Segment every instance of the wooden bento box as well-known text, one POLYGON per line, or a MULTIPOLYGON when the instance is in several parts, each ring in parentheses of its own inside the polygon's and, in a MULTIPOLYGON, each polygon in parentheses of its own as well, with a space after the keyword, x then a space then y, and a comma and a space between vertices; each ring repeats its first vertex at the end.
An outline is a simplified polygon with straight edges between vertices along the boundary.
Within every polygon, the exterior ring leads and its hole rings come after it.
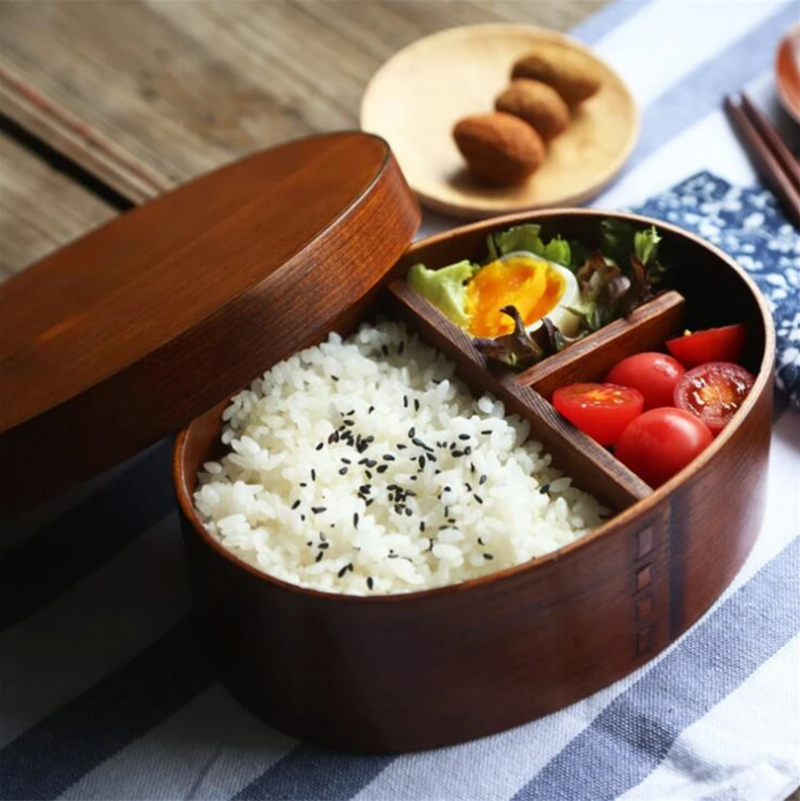
MULTIPOLYGON (((113 438, 72 475, 78 480, 185 423, 175 445, 174 474, 200 634, 222 682, 246 707, 280 729, 326 746, 364 752, 400 752, 453 744, 524 723, 592 694, 646 663, 689 628, 729 584, 755 543, 764 510, 771 414, 774 347, 771 317, 755 286, 731 259, 701 240, 665 223, 574 208, 481 222, 407 246, 419 219, 417 207, 385 143, 365 134, 338 134, 302 140, 225 168, 131 213, 74 246, 72 256, 40 271, 40 281, 98 254, 123 253, 122 288, 139 289, 142 269, 176 293, 159 338, 149 331, 135 359, 126 351, 112 367, 74 394, 26 419, 4 418, 0 445, 21 448, 61 430, 61 448, 86 436, 113 438), (405 320, 410 328, 458 364, 458 374, 474 392, 488 391, 525 419, 561 469, 615 513, 603 526, 572 545, 526 564, 454 586, 402 595, 355 597, 307 590, 278 581, 241 562, 207 533, 194 510, 192 497, 201 465, 220 454, 221 413, 230 396, 277 362, 335 332, 345 335, 375 313, 405 320), (409 266, 420 260, 433 269, 466 258, 483 259, 487 233, 530 219, 545 232, 592 243, 607 215, 658 227, 673 289, 522 374, 490 367, 462 333, 403 280, 409 266), (687 328, 704 328, 732 321, 747 322, 750 337, 743 363, 757 378, 742 410, 699 458, 655 492, 603 448, 560 417, 549 402, 555 387, 578 380, 598 380, 623 356, 662 347, 664 340, 687 328), (122 406, 115 425, 98 411, 111 397, 122 406), (88 409, 95 413, 93 433, 81 419, 88 409), (192 280, 214 301, 180 283, 192 280), (146 247, 133 234, 150 229, 146 247)), ((118 285, 106 302, 121 304, 118 285)), ((16 366, 23 394, 26 373, 16 366)), ((15 474, 5 460, 4 478, 15 474)))

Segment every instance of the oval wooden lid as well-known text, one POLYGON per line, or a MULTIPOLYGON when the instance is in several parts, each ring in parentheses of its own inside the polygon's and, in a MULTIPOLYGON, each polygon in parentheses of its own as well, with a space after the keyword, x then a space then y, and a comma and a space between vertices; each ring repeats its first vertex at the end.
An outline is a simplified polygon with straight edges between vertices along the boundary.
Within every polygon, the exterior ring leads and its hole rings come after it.
POLYGON ((33 266, 0 288, 0 480, 5 508, 58 492, 86 479, 179 428, 260 373, 269 361, 286 357, 372 290, 409 244, 419 222, 419 209, 385 141, 370 134, 347 132, 312 137, 268 150, 216 171, 132 211, 33 266))

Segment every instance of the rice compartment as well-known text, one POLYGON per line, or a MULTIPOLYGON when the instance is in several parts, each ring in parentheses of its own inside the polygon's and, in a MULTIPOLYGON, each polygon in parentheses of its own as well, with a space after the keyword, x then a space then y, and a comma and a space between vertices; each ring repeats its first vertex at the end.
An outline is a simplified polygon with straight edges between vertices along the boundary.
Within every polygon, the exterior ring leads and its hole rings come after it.
POLYGON ((205 464, 193 500, 208 532, 239 558, 278 579, 317 590, 358 595, 405 593, 454 584, 520 564, 567 545, 601 524, 608 511, 553 467, 541 444, 529 438, 530 424, 515 415, 506 416, 503 405, 488 394, 476 399, 454 375, 456 365, 395 322, 363 327, 347 341, 332 333, 326 342, 303 351, 278 364, 234 398, 223 414, 222 442, 232 449, 221 461, 205 464))

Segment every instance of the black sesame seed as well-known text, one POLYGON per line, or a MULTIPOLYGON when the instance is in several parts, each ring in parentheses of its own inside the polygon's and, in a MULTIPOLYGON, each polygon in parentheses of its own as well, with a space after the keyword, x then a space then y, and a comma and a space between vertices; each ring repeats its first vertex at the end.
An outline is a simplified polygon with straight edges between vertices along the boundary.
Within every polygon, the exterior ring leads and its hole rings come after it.
POLYGON ((308 483, 302 482, 298 485, 302 488, 306 488, 308 485, 306 484, 308 483))
POLYGON ((331 375, 331 378, 334 382, 338 382, 339 381, 339 377, 335 375, 331 375))
POLYGON ((449 512, 449 506, 445 506, 445 509, 444 514, 445 518, 449 518, 450 517, 449 512))
POLYGON ((344 425, 349 426, 353 426, 356 422, 352 419, 345 419, 343 422, 344 425))
POLYGON ((472 452, 472 448, 471 446, 467 446, 464 450, 464 455, 470 455, 472 452))
POLYGON ((363 439, 364 443, 368 444, 372 443, 375 439, 375 437, 371 435, 363 439))
POLYGON ((372 577, 367 577, 366 583, 369 590, 372 590, 374 586, 374 582, 372 577))
POLYGON ((406 396, 405 394, 403 397, 403 400, 404 408, 408 408, 409 403, 407 394, 406 396))
POLYGON ((302 500, 298 499, 292 505, 291 509, 293 510, 299 507, 301 503, 301 501, 302 500))
POLYGON ((326 511, 326 507, 312 507, 312 512, 316 514, 324 513, 326 511))
POLYGON ((426 525, 424 521, 421 521, 419 525, 419 528, 420 532, 424 532, 426 528, 426 525))
POLYGON ((419 469, 422 470, 424 469, 426 463, 424 455, 420 455, 419 458, 419 469))
POLYGON ((352 464, 351 460, 347 458, 343 457, 339 460, 345 464, 349 465, 352 464))
POLYGON ((479 483, 481 485, 482 485, 486 483, 487 479, 487 475, 483 474, 480 476, 479 483))
POLYGON ((343 476, 347 474, 348 470, 348 468, 346 467, 344 467, 339 470, 339 474, 343 476))
POLYGON ((413 512, 408 506, 407 508, 406 506, 405 511, 406 516, 412 516, 413 512))
POLYGON ((377 467, 377 472, 379 473, 383 473, 387 471, 389 466, 384 464, 377 467))
POLYGON ((348 569, 347 565, 344 566, 344 567, 339 570, 337 574, 338 578, 343 578, 348 569))
POLYGON ((315 559, 315 562, 320 562, 324 555, 322 551, 319 551, 315 559))
POLYGON ((396 447, 400 450, 404 450, 407 449, 407 445, 406 445, 402 443, 398 443, 396 447))
POLYGON ((367 494, 371 492, 371 485, 367 484, 359 486, 359 492, 363 494, 367 494))
POLYGON ((479 536, 477 540, 478 544, 483 545, 485 544, 482 538, 480 537, 479 536))
POLYGON ((417 399, 415 399, 414 402, 415 411, 417 411, 417 413, 420 409, 420 401, 417 399))
POLYGON ((482 430, 480 433, 483 435, 489 435, 493 432, 492 431, 487 429, 488 430, 482 430))
POLYGON ((359 522, 359 515, 358 513, 354 513, 353 518, 353 523, 354 527, 357 527, 359 522))
POLYGON ((492 554, 488 553, 484 553, 483 556, 485 560, 493 560, 494 558, 494 556, 492 554))
POLYGON ((472 487, 469 482, 465 482, 465 486, 468 492, 472 492, 472 487))
POLYGON ((445 486, 444 488, 444 492, 451 492, 452 490, 450 486, 445 486))
POLYGON ((550 483, 546 483, 539 487, 539 492, 543 494, 549 492, 550 487, 550 483))
POLYGON ((394 506, 394 510, 398 515, 403 513, 403 511, 404 507, 400 504, 395 504, 394 506))
POLYGON ((306 518, 305 514, 301 514, 300 516, 300 520, 305 522, 306 518))
POLYGON ((307 546, 311 546, 313 545, 313 541, 307 541, 307 546))
POLYGON ((475 499, 479 504, 483 504, 484 502, 480 495, 474 494, 474 496, 473 496, 475 499))
POLYGON ((369 499, 365 501, 365 506, 368 507, 374 502, 374 499, 369 499))
POLYGON ((429 460, 433 462, 437 462, 437 458, 433 452, 429 452, 428 455, 429 460))
MULTIPOLYGON (((416 497, 416 493, 412 490, 404 490, 406 496, 409 497, 416 497)), ((410 477, 413 478, 415 477, 410 477)))
POLYGON ((328 440, 328 444, 332 444, 338 442, 339 440, 339 433, 336 431, 329 436, 328 440))
POLYGON ((397 559, 398 557, 398 555, 394 553, 390 553, 388 556, 389 559, 397 559))
POLYGON ((366 466, 369 468, 373 468, 377 465, 377 461, 373 459, 368 459, 366 462, 366 466))
POLYGON ((375 407, 374 406, 370 406, 368 410, 368 414, 371 414, 375 409, 375 407))
POLYGON ((416 475, 412 475, 408 478, 412 481, 416 481, 417 480, 417 476, 416 475))
POLYGON ((325 550, 329 548, 330 547, 330 543, 326 541, 325 542, 321 542, 318 546, 320 550, 325 550))
POLYGON ((474 474, 476 471, 476 469, 474 463, 471 462, 470 465, 470 472, 474 474))
POLYGON ((316 473, 315 469, 312 468, 311 471, 311 477, 312 481, 315 481, 316 479, 316 473))
POLYGON ((415 427, 412 426, 408 431, 408 437, 413 439, 416 435, 416 431, 415 427))
POLYGON ((319 442, 321 443, 318 443, 315 449, 315 450, 320 451, 324 446, 324 442, 319 442))
POLYGON ((461 450, 453 450, 452 452, 452 456, 456 458, 459 458, 465 455, 465 451, 461 450))
POLYGON ((465 441, 470 439, 470 435, 468 434, 461 434, 457 437, 461 440, 465 441))

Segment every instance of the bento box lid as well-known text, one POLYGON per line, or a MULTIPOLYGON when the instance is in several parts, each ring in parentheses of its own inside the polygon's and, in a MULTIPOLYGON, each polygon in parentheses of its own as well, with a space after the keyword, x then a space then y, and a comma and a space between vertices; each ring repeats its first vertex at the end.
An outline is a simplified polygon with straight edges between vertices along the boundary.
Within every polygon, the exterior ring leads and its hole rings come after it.
POLYGON ((371 296, 412 239, 420 220, 419 208, 385 140, 359 131, 316 135, 269 149, 195 180, 120 217, 31 267, 0 288, 0 477, 4 507, 24 505, 76 485, 178 429, 250 381, 268 365, 318 338, 330 324, 371 296))

